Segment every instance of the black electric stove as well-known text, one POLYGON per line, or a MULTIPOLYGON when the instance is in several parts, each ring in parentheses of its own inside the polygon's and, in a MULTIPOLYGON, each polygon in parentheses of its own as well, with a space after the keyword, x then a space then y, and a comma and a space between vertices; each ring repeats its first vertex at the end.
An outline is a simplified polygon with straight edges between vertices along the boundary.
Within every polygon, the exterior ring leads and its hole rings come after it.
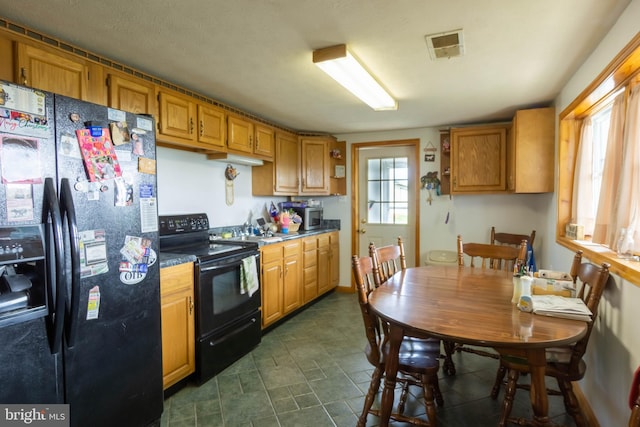
POLYGON ((239 359, 261 342, 261 319, 260 314, 261 294, 258 269, 260 262, 258 243, 254 241, 219 241, 211 242, 209 238, 209 221, 206 214, 159 216, 160 252, 193 255, 196 259, 194 273, 196 328, 196 371, 194 375, 197 382, 201 384, 214 376, 239 359))

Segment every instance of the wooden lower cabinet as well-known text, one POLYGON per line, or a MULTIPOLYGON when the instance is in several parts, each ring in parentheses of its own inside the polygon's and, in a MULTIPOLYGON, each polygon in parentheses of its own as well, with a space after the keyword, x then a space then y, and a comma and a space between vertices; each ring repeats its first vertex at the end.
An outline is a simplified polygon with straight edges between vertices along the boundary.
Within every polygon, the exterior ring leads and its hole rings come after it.
POLYGON ((261 246, 261 284, 262 306, 262 327, 264 328, 276 322, 288 314, 312 301, 337 286, 339 278, 338 231, 333 231, 261 246))
POLYGON ((315 299, 318 295, 318 274, 317 251, 317 244, 318 240, 316 236, 303 238, 302 245, 303 243, 303 300, 305 304, 315 299))
POLYGON ((330 277, 330 289, 337 287, 339 285, 340 275, 339 260, 340 262, 339 239, 339 231, 334 231, 329 233, 330 245, 329 261, 330 277))
POLYGON ((160 269, 161 304, 163 373, 163 388, 166 389, 195 372, 195 323, 194 300, 194 268, 193 263, 186 263, 160 269))
POLYGON ((297 239, 263 246, 261 252, 262 328, 268 326, 302 305, 302 281, 301 242, 297 239))
POLYGON ((318 295, 321 295, 332 289, 330 282, 330 241, 329 234, 327 233, 318 236, 318 258, 317 262, 318 266, 318 295))

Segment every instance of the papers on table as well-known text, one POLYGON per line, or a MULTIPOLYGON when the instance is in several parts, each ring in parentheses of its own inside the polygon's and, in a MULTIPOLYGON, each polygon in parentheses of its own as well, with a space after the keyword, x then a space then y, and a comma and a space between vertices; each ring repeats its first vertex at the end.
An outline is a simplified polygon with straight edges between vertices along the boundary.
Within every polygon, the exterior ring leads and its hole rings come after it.
POLYGON ((569 298, 556 295, 533 295, 532 298, 533 313, 536 314, 555 317, 586 321, 591 321, 591 312, 582 299, 578 298, 569 298))

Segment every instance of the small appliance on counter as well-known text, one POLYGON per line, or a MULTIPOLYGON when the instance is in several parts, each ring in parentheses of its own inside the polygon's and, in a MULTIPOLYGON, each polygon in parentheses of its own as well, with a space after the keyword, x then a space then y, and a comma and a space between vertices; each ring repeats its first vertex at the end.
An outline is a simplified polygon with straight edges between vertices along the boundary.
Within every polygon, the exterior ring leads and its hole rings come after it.
POLYGON ((302 223, 300 229, 306 231, 319 229, 322 227, 323 215, 323 207, 319 201, 307 200, 309 201, 293 201, 280 203, 280 209, 291 209, 302 218, 302 223))

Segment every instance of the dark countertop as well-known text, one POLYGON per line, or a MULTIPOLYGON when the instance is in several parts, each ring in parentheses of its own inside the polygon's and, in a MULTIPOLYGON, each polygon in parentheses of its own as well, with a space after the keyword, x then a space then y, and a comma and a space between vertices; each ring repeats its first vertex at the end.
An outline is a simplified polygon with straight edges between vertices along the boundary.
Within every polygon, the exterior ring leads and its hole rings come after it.
MULTIPOLYGON (((324 227, 326 228, 306 231, 302 230, 297 232, 293 232, 286 234, 276 233, 275 238, 279 238, 279 240, 266 241, 260 240, 261 238, 257 236, 251 236, 250 241, 256 242, 259 247, 266 245, 288 240, 318 235, 334 231, 340 231, 339 227, 324 227)), ((164 268, 186 263, 195 262, 197 258, 193 255, 180 254, 168 252, 160 252, 159 256, 160 262, 160 268, 164 268)), ((232 238, 230 239, 223 239, 229 241, 238 240, 240 238, 232 238)))
MULTIPOLYGON (((280 242, 294 239, 307 237, 315 235, 318 235, 341 230, 337 227, 324 227, 326 228, 305 231, 304 229, 296 232, 291 232, 286 234, 276 233, 272 238, 255 236, 250 236, 247 240, 257 243, 259 247, 266 245, 280 242)), ((240 241, 244 239, 236 237, 237 238, 221 239, 223 238, 214 239, 213 241, 219 240, 234 241, 240 241)))
POLYGON ((167 252, 160 252, 159 256, 160 262, 160 268, 164 268, 173 266, 185 263, 192 263, 196 261, 196 257, 193 255, 179 254, 167 252))

